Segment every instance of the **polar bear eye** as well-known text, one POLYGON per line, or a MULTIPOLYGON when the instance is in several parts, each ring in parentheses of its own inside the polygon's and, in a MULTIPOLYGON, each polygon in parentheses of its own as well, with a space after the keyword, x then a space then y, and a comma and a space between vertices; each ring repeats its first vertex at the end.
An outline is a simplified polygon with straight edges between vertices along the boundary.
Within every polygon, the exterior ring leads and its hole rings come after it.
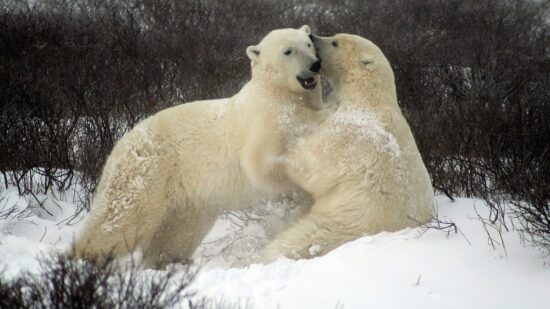
POLYGON ((308 48, 312 46, 311 45, 310 43, 307 43, 307 46, 308 48))
POLYGON ((333 41, 332 44, 332 46, 337 47, 338 47, 338 42, 337 41, 333 41))
POLYGON ((366 59, 362 61, 363 65, 367 65, 372 63, 374 61, 366 59))
POLYGON ((286 55, 290 55, 292 52, 292 50, 290 49, 288 49, 284 51, 285 56, 286 55))

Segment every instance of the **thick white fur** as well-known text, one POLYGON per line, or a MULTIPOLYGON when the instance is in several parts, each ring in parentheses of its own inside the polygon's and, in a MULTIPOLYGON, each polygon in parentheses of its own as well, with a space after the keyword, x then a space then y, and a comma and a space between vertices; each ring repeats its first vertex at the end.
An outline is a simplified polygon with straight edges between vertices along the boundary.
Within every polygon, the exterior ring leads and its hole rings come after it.
POLYGON ((266 248, 263 255, 263 262, 269 262, 280 256, 295 258, 307 258, 323 254, 346 242, 365 235, 417 226, 432 219, 433 193, 430 179, 410 129, 398 106, 393 73, 389 63, 378 47, 371 42, 358 36, 341 34, 333 37, 314 40, 323 65, 320 72, 329 78, 334 88, 335 110, 321 126, 298 144, 291 159, 293 165, 289 170, 292 180, 312 195, 315 202, 308 213, 275 238, 266 248))
POLYGON ((256 46, 250 46, 247 50, 252 66, 252 78, 235 96, 225 99, 193 102, 164 110, 142 121, 118 142, 106 162, 87 224, 75 245, 75 256, 101 258, 108 252, 116 257, 128 253, 131 248, 142 247, 145 266, 160 267, 170 262, 184 260, 190 257, 221 211, 247 207, 256 199, 271 193, 294 189, 290 184, 284 172, 284 157, 288 147, 309 128, 309 124, 317 123, 320 116, 315 110, 321 105, 320 84, 313 90, 305 90, 295 77, 305 72, 316 59, 314 49, 309 38, 309 28, 305 26, 300 29, 284 29, 272 31, 256 46), (290 56, 283 53, 288 47, 294 51, 290 56))

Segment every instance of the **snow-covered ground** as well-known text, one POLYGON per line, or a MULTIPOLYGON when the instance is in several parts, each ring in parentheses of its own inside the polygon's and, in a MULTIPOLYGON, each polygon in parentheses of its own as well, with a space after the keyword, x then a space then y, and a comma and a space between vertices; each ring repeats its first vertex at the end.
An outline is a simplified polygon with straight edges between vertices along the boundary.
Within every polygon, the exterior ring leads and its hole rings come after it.
MULTIPOLYGON (((483 202, 472 199, 457 199, 454 203, 441 196, 437 196, 439 220, 455 222, 459 233, 419 228, 364 237, 339 247, 325 256, 309 260, 282 259, 270 265, 253 265, 242 268, 230 268, 219 255, 207 260, 192 287, 200 294, 228 303, 240 304, 252 308, 542 308, 547 307, 550 284, 550 260, 537 250, 521 243, 516 231, 501 231, 506 248, 490 245, 485 229, 477 214, 487 216, 488 211, 483 202)), ((71 216, 75 208, 74 204, 57 200, 51 196, 38 196, 39 201, 45 200, 42 207, 37 207, 36 198, 19 197, 15 189, 9 188, 0 192, 0 215, 16 204, 21 210, 31 204, 31 209, 23 216, 17 217, 15 212, 0 221, 0 269, 4 278, 13 278, 23 271, 36 271, 39 265, 36 257, 51 252, 59 252, 67 249, 76 232, 81 228, 82 223, 69 225, 65 219, 71 216)), ((259 226, 238 230, 226 219, 220 221, 198 252, 198 256, 206 252, 213 253, 213 243, 220 248, 227 246, 227 236, 236 233, 255 239, 264 235, 259 226), (215 239, 226 239, 216 243, 215 239)), ((496 231, 489 229, 494 239, 500 241, 501 237, 496 231)), ((248 245, 259 245, 263 241, 247 241, 248 245)))

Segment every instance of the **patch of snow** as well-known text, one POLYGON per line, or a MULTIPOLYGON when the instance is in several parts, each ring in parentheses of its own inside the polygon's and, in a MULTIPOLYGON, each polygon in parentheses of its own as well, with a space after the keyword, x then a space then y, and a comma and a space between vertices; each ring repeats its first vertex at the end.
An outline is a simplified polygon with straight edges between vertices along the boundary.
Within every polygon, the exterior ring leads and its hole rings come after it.
POLYGON ((41 255, 57 252, 63 252, 69 249, 71 243, 82 224, 81 218, 74 218, 77 205, 66 201, 72 198, 69 193, 59 200, 60 195, 51 192, 47 195, 37 195, 38 201, 28 196, 18 196, 17 191, 13 186, 5 190, 0 192, 0 213, 5 214, 0 219, 0 274, 5 278, 12 278, 24 270, 37 271, 39 264, 37 258, 41 255), (34 204, 41 202, 42 206, 34 204), (11 210, 8 216, 6 210, 11 210))
POLYGON ((259 257, 260 250, 268 241, 285 228, 296 218, 300 215, 303 209, 298 206, 298 194, 290 193, 264 199, 256 203, 254 207, 249 209, 225 213, 217 221, 213 228, 203 240, 193 257, 208 267, 228 267, 232 265, 243 265, 259 257))

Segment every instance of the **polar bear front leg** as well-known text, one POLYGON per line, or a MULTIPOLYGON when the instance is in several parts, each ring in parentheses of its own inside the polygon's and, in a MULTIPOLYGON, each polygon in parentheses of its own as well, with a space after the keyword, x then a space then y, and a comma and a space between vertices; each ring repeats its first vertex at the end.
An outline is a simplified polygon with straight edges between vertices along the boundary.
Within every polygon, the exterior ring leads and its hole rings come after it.
MULTIPOLYGON (((310 258, 322 255, 350 240, 354 239, 355 232, 345 230, 345 225, 339 217, 332 218, 327 214, 311 212, 294 223, 286 230, 277 235, 274 240, 265 247, 261 256, 261 263, 269 263, 274 261, 280 257, 286 257, 295 259, 310 258)), ((312 211, 316 206, 314 204, 312 211)))
POLYGON ((331 232, 330 228, 323 224, 323 220, 314 214, 308 214, 303 218, 292 224, 289 228, 278 235, 265 247, 261 256, 261 262, 268 263, 275 261, 278 257, 286 257, 296 259, 312 257, 319 253, 315 250, 325 244, 324 239, 328 238, 331 232))
POLYGON ((279 234, 265 247, 261 255, 261 262, 268 263, 284 256, 295 259, 304 258, 310 258, 323 255, 337 247, 364 234, 367 230, 367 218, 365 210, 368 202, 363 194, 353 194, 353 190, 345 186, 338 186, 320 197, 313 197, 315 202, 304 216, 294 222, 290 227, 279 234))

